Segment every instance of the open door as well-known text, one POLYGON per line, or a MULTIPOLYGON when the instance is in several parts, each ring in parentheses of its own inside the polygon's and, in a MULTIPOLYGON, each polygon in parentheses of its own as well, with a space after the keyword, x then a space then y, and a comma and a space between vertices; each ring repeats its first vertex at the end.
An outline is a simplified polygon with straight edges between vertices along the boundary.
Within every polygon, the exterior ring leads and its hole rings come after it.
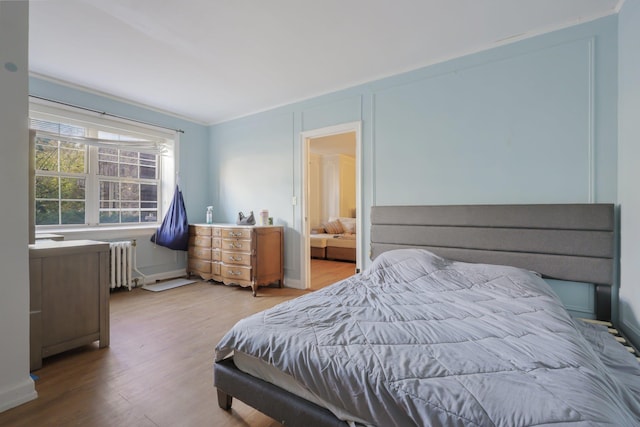
POLYGON ((312 250, 314 257, 313 265, 320 265, 333 271, 316 280, 325 281, 319 285, 325 285, 332 274, 339 278, 348 276, 360 270, 362 263, 362 243, 361 226, 362 220, 361 197, 361 122, 355 122, 301 133, 303 176, 302 208, 303 212, 302 247, 302 276, 306 289, 312 288, 312 250), (316 229, 332 221, 338 225, 345 225, 336 229, 329 227, 325 236, 314 234, 312 239, 312 229, 316 229), (352 248, 355 244, 355 254, 352 248))

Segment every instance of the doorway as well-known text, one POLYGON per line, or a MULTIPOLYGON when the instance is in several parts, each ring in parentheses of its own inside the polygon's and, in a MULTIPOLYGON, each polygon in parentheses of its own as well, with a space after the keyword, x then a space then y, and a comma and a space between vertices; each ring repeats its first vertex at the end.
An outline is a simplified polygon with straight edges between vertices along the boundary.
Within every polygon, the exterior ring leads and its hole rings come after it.
POLYGON ((361 151, 360 122, 355 122, 301 133, 303 164, 302 201, 303 216, 302 243, 302 276, 306 288, 315 290, 350 276, 359 270, 361 263, 361 220, 360 155, 361 151))

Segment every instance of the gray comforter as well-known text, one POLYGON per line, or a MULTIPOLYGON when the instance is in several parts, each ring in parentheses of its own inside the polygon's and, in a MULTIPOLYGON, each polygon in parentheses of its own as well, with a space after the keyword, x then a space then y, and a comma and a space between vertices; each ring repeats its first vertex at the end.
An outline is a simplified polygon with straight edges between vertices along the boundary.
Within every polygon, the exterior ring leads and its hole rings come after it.
POLYGON ((551 425, 592 426, 640 426, 640 371, 634 357, 620 346, 610 350, 607 333, 591 326, 577 325, 545 282, 535 274, 517 268, 453 262, 438 257, 424 250, 397 250, 380 255, 366 271, 340 283, 285 303, 240 321, 221 341, 216 348, 216 359, 221 360, 237 350, 262 359, 290 375, 318 396, 375 426, 528 426, 551 425))

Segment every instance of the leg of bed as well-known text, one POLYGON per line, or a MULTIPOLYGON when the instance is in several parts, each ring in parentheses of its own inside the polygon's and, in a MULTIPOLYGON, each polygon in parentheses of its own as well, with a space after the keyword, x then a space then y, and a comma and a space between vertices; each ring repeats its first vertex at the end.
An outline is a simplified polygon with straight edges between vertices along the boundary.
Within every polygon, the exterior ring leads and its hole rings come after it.
POLYGON ((217 389, 217 393, 218 403, 219 407, 225 410, 230 410, 232 406, 233 397, 224 392, 219 389, 217 389))

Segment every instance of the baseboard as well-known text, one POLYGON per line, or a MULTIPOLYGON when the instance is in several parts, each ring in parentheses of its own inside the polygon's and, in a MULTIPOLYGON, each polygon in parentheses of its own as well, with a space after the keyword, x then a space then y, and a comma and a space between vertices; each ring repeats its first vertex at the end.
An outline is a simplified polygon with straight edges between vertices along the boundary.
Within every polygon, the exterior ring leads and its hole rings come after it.
POLYGON ((622 320, 619 324, 620 329, 624 334, 625 336, 630 342, 635 349, 640 349, 640 332, 637 328, 622 320))
POLYGON ((10 388, 4 388, 0 389, 0 412, 10 409, 37 398, 37 393, 35 390, 34 382, 30 376, 27 376, 27 378, 14 386, 10 388))
POLYGON ((284 287, 290 288, 301 289, 306 289, 303 285, 302 281, 301 280, 291 279, 287 278, 285 281, 284 287))
POLYGON ((147 275, 144 275, 144 278, 140 276, 134 277, 134 279, 138 278, 138 282, 137 286, 143 286, 143 284, 152 284, 158 281, 171 279, 183 277, 187 276, 186 269, 178 269, 180 270, 175 270, 164 272, 147 275))

